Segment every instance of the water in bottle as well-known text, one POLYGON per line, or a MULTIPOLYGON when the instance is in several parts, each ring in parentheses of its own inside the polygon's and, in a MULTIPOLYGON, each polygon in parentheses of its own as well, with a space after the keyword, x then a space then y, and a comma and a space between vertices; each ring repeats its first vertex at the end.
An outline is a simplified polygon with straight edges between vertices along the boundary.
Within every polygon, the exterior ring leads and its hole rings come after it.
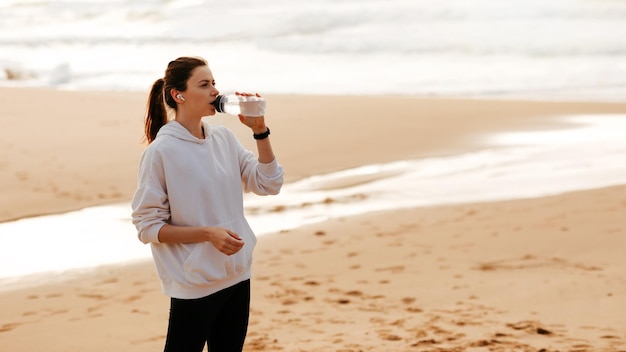
POLYGON ((233 115, 237 115, 241 114, 245 116, 264 116, 265 113, 266 103, 264 99, 255 95, 249 96, 245 96, 233 94, 229 94, 227 95, 218 95, 215 101, 212 103, 218 112, 233 115))

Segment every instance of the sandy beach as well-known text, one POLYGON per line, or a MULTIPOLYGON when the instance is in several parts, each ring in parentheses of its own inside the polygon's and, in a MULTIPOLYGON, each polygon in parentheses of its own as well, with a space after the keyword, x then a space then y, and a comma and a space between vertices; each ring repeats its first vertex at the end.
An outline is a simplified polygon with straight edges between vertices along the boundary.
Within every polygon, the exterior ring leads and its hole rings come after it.
MULTIPOLYGON (((626 229, 623 221, 626 208, 626 185, 532 199, 408 209, 341 218, 260 237, 253 270, 251 323, 244 351, 626 351, 626 229)), ((455 154, 484 148, 484 137, 500 132, 565 128, 559 117, 581 114, 626 114, 626 103, 545 102, 397 97, 299 96, 268 96, 267 124, 272 128, 272 142, 289 182, 313 175, 369 164, 455 154)), ((0 112, 5 126, 0 132, 0 221, 68 211, 94 205, 129 201, 135 188, 137 164, 145 145, 141 144, 145 94, 114 92, 68 92, 39 89, 0 89, 0 112)), ((62 281, 0 292, 0 351, 162 351, 169 306, 150 261, 91 269, 62 281)), ((254 147, 250 132, 232 117, 220 116, 207 121, 228 125, 249 149, 254 147)))

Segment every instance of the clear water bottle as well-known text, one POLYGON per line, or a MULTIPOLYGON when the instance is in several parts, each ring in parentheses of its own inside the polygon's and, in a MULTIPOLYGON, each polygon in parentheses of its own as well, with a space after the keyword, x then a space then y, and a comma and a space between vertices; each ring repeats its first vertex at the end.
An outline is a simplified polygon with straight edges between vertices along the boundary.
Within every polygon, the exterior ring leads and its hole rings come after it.
POLYGON ((217 112, 230 114, 231 115, 237 115, 241 114, 245 116, 257 117, 265 115, 266 101, 262 98, 255 95, 249 96, 245 96, 233 94, 229 94, 227 95, 218 95, 216 99, 212 104, 216 108, 217 112))

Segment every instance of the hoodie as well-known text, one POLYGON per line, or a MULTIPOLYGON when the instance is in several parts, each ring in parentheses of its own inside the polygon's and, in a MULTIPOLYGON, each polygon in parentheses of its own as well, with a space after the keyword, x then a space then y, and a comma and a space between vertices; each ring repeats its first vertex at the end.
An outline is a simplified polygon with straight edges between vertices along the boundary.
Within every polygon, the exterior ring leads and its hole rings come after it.
POLYGON ((260 163, 252 152, 245 149, 230 130, 223 126, 212 126, 203 121, 205 139, 196 138, 178 122, 172 120, 160 129, 155 139, 144 152, 140 161, 137 189, 132 200, 132 220, 137 229, 139 240, 150 245, 156 268, 161 281, 164 294, 174 298, 189 299, 204 297, 250 278, 251 274, 252 253, 256 242, 256 237, 244 216, 243 191, 264 195, 278 194, 283 182, 283 169, 276 160, 266 164, 260 163), (234 255, 228 256, 220 252, 209 242, 165 244, 159 243, 158 234, 161 227, 167 223, 179 226, 214 226, 226 228, 238 234, 245 243, 242 249, 234 255))

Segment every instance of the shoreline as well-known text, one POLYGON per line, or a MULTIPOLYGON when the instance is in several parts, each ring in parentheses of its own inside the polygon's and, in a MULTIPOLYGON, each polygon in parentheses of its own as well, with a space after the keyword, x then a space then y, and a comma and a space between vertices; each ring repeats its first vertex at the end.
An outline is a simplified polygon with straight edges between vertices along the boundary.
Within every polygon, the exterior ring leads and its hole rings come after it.
MULTIPOLYGON (((478 150, 485 146, 483 138, 495 133, 541 129, 564 125, 555 120, 564 115, 626 113, 626 103, 569 102, 531 102, 519 100, 499 100, 430 98, 406 96, 379 96, 375 97, 279 95, 268 97, 268 124, 272 124, 272 140, 280 160, 287 170, 286 183, 311 176, 371 164, 447 155, 478 150), (357 147, 359 153, 351 153, 357 147)), ((80 92, 25 88, 9 89, 0 87, 0 113, 4 117, 6 128, 0 131, 0 179, 6 190, 0 197, 0 222, 64 212, 92 206, 129 201, 134 191, 137 165, 144 146, 141 142, 146 94, 135 92, 80 92)), ((232 117, 222 115, 208 118, 210 122, 230 127, 246 148, 254 150, 254 145, 246 130, 232 117)))
MULTIPOLYGON (((577 191, 599 189, 623 184, 626 177, 626 167, 612 165, 612 161, 624 158, 624 143, 620 134, 614 133, 626 127, 626 114, 620 115, 602 115, 560 119, 560 124, 570 124, 571 128, 497 134, 489 137, 490 143, 488 149, 457 155, 370 165, 312 177, 286 184, 279 195, 270 197, 247 195, 244 200, 248 221, 258 235, 280 232, 341 217, 348 217, 377 212, 460 204, 474 204, 542 197, 577 191), (570 160, 572 150, 589 161, 570 160)), ((136 234, 129 217, 130 202, 90 207, 72 212, 0 224, 0 233, 4 234, 4 245, 0 247, 0 280, 2 288, 54 279, 58 276, 73 276, 75 271, 105 265, 114 265, 149 258, 150 253, 134 239, 136 234), (56 243, 67 243, 53 253, 35 247, 29 252, 33 259, 25 260, 22 254, 10 248, 28 248, 31 243, 39 243, 41 248, 55 248, 56 243), (27 237, 19 234, 32 234, 27 237)))

